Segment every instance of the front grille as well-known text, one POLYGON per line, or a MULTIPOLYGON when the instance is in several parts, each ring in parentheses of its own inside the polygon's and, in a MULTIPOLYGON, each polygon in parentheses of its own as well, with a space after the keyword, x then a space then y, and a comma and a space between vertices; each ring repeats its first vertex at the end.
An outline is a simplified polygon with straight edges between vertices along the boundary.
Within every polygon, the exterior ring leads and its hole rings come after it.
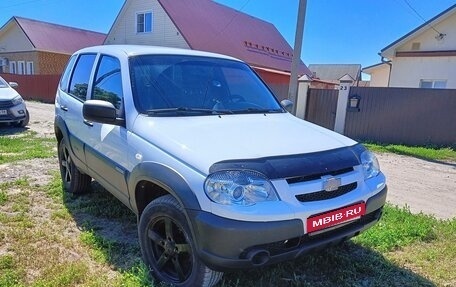
POLYGON ((337 176, 346 173, 354 171, 353 167, 349 167, 347 168, 341 169, 318 174, 306 175, 308 176, 302 176, 290 178, 287 179, 288 184, 292 184, 297 183, 304 182, 321 179, 321 177, 330 175, 333 176, 337 176))
POLYGON ((0 101, 0 109, 2 109, 9 108, 14 106, 12 102, 13 101, 8 100, 6 101, 0 101))
POLYGON ((357 182, 356 182, 341 186, 336 190, 333 191, 329 191, 323 190, 306 194, 296 195, 296 198, 301 202, 310 202, 324 200, 335 198, 341 196, 350 192, 356 189, 357 187, 357 182))

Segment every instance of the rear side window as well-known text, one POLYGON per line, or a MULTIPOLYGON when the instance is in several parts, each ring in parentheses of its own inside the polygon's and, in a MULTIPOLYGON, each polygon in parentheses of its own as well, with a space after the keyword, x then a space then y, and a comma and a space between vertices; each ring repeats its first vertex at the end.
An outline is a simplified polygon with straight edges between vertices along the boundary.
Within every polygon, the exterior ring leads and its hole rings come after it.
POLYGON ((77 57, 74 54, 69 60, 64 72, 61 78, 60 83, 59 85, 61 90, 65 92, 68 92, 68 83, 71 71, 73 67, 77 57))
POLYGON ((85 101, 86 99, 89 81, 91 72, 96 56, 95 54, 82 54, 79 58, 74 69, 72 77, 70 82, 69 89, 69 93, 80 100, 85 101))
POLYGON ((122 103, 123 95, 121 74, 120 63, 118 59, 110 56, 102 56, 97 69, 95 77, 95 81, 93 90, 92 99, 99 100, 107 101, 111 103, 115 106, 118 111, 120 111, 122 103))

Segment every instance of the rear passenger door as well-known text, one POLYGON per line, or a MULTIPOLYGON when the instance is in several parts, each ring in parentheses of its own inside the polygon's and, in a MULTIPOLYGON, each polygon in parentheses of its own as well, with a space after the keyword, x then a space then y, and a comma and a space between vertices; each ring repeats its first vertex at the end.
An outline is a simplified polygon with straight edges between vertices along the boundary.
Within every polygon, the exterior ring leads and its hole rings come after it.
POLYGON ((71 148, 76 158, 76 161, 80 163, 85 163, 84 143, 87 141, 88 126, 84 124, 84 120, 82 114, 82 107, 87 98, 88 91, 90 90, 90 82, 94 62, 96 58, 96 54, 82 54, 77 57, 79 58, 73 58, 76 62, 71 75, 67 89, 60 91, 67 94, 69 96, 61 97, 59 99, 59 104, 60 113, 64 117, 69 133, 69 139, 71 148))
MULTIPOLYGON (((90 126, 88 133, 87 142, 85 153, 88 167, 95 178, 98 181, 117 197, 126 204, 129 205, 126 181, 127 171, 127 155, 128 151, 127 138, 127 132, 125 127, 121 126, 92 122, 87 124, 90 126)), ((100 55, 94 75, 90 99, 107 101, 113 104, 117 112, 117 117, 121 118, 125 117, 124 111, 123 90, 120 61, 115 57, 107 55, 100 55)))

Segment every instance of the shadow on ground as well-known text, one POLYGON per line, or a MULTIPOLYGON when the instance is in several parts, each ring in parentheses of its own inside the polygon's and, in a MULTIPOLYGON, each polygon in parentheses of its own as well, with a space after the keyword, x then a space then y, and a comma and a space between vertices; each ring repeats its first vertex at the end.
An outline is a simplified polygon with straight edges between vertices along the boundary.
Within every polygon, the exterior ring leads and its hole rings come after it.
MULTIPOLYGON (((227 273, 217 286, 239 286, 357 286, 361 287, 380 286, 436 286, 432 282, 411 271, 398 266, 388 260, 380 253, 353 243, 349 241, 318 253, 304 256, 296 260, 276 265, 250 270, 227 273)), ((138 242, 136 217, 132 212, 94 181, 92 187, 92 192, 76 197, 66 194, 63 200, 81 229, 92 233, 96 239, 92 247, 103 252, 110 265, 119 270, 124 271, 129 270, 139 264, 141 255, 138 242)))
POLYGON ((29 130, 29 128, 27 127, 15 127, 7 123, 0 123, 0 136, 7 136, 20 134, 25 132, 29 130))

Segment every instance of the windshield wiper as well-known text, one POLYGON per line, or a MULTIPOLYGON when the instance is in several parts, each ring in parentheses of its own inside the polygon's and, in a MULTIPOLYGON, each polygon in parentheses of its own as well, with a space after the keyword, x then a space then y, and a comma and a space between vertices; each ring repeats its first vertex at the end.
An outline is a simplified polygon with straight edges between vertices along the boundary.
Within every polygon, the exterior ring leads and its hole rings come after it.
POLYGON ((234 110, 233 113, 238 114, 248 114, 253 113, 251 114, 258 113, 281 113, 284 111, 281 109, 270 109, 252 108, 246 108, 248 109, 234 110))
POLYGON ((157 109, 147 110, 146 113, 151 116, 155 115, 164 114, 183 114, 187 115, 192 114, 198 114, 198 113, 202 114, 213 115, 227 114, 231 114, 234 112, 227 110, 218 110, 199 108, 181 107, 177 107, 175 108, 171 108, 157 109))

